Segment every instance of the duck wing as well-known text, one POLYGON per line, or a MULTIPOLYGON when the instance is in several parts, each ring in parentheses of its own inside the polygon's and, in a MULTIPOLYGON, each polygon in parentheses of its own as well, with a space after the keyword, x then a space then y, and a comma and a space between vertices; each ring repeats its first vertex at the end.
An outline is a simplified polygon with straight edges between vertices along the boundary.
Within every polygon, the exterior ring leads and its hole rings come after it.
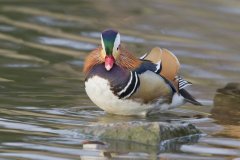
POLYGON ((142 60, 142 62, 140 66, 133 71, 133 72, 137 73, 137 75, 139 78, 140 85, 136 91, 130 98, 135 98, 141 100, 145 103, 147 103, 156 100, 162 99, 162 100, 170 102, 173 94, 176 92, 175 88, 169 80, 162 76, 158 73, 156 72, 160 71, 159 65, 153 63, 148 60, 142 60))
POLYGON ((177 58, 173 53, 166 49, 162 49, 158 47, 156 47, 152 49, 150 53, 146 54, 139 59, 146 60, 148 60, 152 62, 153 63, 157 64, 161 63, 161 68, 160 75, 166 78, 170 81, 174 81, 174 80, 178 73, 180 66, 180 64, 177 58))
POLYGON ((187 92, 184 88, 188 86, 192 85, 192 83, 185 80, 182 77, 178 76, 179 68, 180 70, 180 65, 179 61, 175 55, 173 53, 166 49, 162 49, 158 47, 156 47, 152 49, 150 53, 147 53, 141 57, 139 58, 142 60, 149 61, 155 64, 156 64, 155 70, 154 72, 161 75, 161 77, 166 79, 165 81, 171 86, 173 93, 177 92, 177 93, 183 97, 184 97, 185 101, 186 101, 195 105, 202 105, 202 104, 195 100, 195 98, 187 92))

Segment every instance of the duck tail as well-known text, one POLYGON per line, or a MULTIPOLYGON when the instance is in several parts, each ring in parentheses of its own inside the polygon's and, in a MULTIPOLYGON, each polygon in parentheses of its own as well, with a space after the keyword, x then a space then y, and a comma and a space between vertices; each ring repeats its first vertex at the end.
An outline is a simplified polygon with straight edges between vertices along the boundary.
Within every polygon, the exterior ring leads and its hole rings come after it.
POLYGON ((204 106, 199 102, 191 95, 184 89, 180 89, 182 90, 179 90, 179 93, 184 97, 185 101, 186 101, 195 105, 204 106))

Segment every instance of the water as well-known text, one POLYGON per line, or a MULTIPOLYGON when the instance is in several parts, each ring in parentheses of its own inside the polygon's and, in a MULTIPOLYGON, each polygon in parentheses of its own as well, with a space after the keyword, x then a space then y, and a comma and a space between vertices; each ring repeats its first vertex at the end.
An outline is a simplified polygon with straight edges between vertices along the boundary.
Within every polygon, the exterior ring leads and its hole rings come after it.
POLYGON ((160 150, 142 145, 128 145, 124 143, 116 142, 115 155, 116 159, 204 159, 208 160, 215 159, 240 159, 240 114, 239 103, 235 102, 228 104, 214 104, 213 101, 217 88, 221 88, 230 82, 240 82, 240 57, 239 53, 240 47, 240 2, 231 0, 227 1, 220 0, 206 1, 158 1, 154 0, 148 1, 72 1, 40 1, 16 0, 14 1, 0 1, 0 135, 0 159, 64 160, 86 158, 103 158, 101 150, 84 150, 81 143, 88 137, 78 132, 78 128, 90 125, 95 122, 140 121, 156 121, 169 119, 169 116, 158 118, 144 118, 111 116, 96 108, 86 95, 84 90, 82 69, 84 57, 94 48, 100 44, 99 36, 101 31, 107 28, 115 28, 121 32, 123 43, 130 51, 135 52, 137 56, 141 56, 155 46, 166 48, 174 52, 181 62, 181 74, 195 85, 189 89, 206 107, 196 107, 188 104, 172 112, 179 116, 169 120, 179 120, 190 121, 204 131, 205 135, 195 143, 181 145, 175 144, 171 148, 160 150))

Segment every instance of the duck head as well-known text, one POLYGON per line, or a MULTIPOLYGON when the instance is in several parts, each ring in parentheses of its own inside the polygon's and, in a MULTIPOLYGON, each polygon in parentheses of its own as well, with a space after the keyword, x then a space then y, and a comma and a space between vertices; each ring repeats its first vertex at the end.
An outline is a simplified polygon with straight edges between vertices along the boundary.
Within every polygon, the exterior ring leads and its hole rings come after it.
POLYGON ((108 71, 110 71, 112 68, 120 53, 119 51, 120 43, 120 35, 117 31, 109 29, 102 32, 101 37, 101 41, 102 49, 101 56, 104 58, 105 62, 105 69, 108 71))

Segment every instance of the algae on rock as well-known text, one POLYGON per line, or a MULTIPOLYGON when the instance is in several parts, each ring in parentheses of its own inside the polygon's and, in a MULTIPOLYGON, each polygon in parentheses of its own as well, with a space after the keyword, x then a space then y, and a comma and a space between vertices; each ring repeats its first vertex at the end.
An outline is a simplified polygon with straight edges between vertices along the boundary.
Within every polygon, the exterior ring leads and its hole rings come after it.
POLYGON ((103 124, 99 123, 93 126, 90 126, 86 128, 81 129, 81 133, 87 134, 101 138, 105 139, 120 140, 140 143, 148 145, 159 145, 161 141, 172 139, 193 135, 200 134, 202 132, 193 125, 188 123, 177 123, 155 122, 124 122, 122 123, 117 123, 103 124))

